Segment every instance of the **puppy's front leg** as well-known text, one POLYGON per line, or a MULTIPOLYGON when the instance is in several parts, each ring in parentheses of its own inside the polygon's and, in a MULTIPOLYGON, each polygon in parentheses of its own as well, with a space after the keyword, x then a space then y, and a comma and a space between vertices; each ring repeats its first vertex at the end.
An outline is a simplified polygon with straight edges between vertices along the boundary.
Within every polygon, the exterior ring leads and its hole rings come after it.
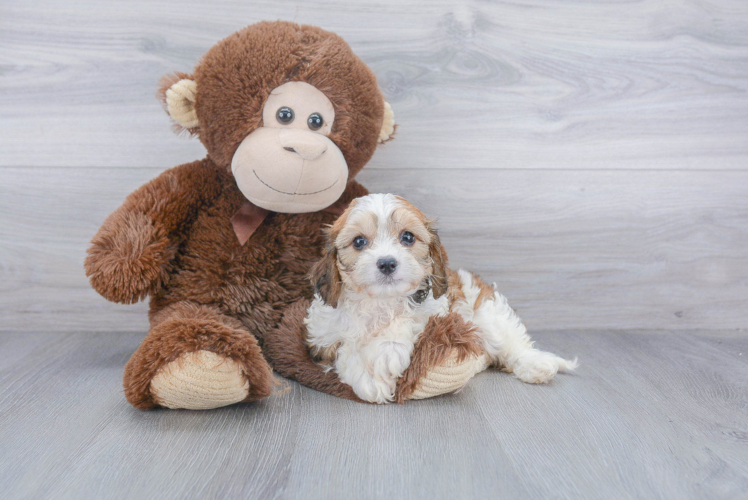
POLYGON ((381 403, 393 401, 397 380, 409 366, 413 349, 413 344, 394 340, 377 339, 368 345, 366 350, 371 349, 371 365, 370 370, 378 391, 376 403, 381 403))
POLYGON ((387 403, 393 400, 397 380, 409 366, 413 345, 384 338, 376 338, 361 349, 353 349, 348 346, 341 347, 336 363, 336 368, 343 382, 350 385, 358 397, 366 401, 381 404, 387 403))

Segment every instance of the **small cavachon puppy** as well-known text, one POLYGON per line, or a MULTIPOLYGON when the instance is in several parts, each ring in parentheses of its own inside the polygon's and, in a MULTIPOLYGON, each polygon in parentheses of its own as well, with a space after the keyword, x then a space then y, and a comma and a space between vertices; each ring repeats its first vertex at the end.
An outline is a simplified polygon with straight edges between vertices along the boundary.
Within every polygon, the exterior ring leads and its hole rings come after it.
POLYGON ((525 327, 502 295, 475 275, 465 270, 453 271, 446 268, 443 249, 432 223, 416 208, 404 199, 390 194, 372 194, 355 200, 327 232, 328 244, 323 257, 312 269, 311 277, 316 293, 305 321, 308 333, 307 341, 315 357, 338 374, 342 382, 349 384, 360 398, 368 402, 385 403, 393 400, 397 380, 409 366, 414 346, 431 317, 456 312, 475 326, 491 364, 500 367, 526 383, 546 383, 560 370, 573 370, 578 363, 533 348, 525 327))

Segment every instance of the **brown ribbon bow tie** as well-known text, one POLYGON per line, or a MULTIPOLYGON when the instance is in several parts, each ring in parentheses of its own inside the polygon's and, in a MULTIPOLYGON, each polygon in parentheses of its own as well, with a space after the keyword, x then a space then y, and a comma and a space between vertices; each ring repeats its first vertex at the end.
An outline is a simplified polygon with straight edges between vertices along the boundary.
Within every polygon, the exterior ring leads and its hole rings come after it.
MULTIPOLYGON (((235 233, 239 242, 243 246, 262 223, 270 212, 267 210, 257 206, 246 200, 230 220, 235 233)), ((321 211, 340 216, 348 206, 348 203, 337 202, 321 211)))

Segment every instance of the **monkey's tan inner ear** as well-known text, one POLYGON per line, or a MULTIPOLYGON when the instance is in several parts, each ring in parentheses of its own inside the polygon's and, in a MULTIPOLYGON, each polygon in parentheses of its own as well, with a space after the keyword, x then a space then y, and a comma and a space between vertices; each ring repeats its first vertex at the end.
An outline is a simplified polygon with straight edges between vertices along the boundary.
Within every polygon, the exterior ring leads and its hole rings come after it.
POLYGON ((386 142, 392 135, 394 131, 395 124, 394 113, 389 103, 385 101, 384 104, 384 117, 382 126, 379 135, 379 142, 382 143, 386 142))
POLYGON ((171 118, 184 128, 189 129, 194 128, 198 126, 198 120, 195 108, 195 104, 197 88, 195 81, 188 79, 182 79, 171 86, 166 92, 166 96, 167 110, 171 118))

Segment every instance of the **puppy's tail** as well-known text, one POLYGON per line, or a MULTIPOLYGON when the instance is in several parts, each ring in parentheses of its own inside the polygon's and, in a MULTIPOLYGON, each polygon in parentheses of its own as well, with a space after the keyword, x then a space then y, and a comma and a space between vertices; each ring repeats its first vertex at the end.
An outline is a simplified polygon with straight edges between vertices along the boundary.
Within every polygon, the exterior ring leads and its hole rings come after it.
POLYGON ((577 356, 572 360, 568 360, 558 357, 557 358, 560 373, 561 372, 570 372, 575 370, 579 365, 577 356))

